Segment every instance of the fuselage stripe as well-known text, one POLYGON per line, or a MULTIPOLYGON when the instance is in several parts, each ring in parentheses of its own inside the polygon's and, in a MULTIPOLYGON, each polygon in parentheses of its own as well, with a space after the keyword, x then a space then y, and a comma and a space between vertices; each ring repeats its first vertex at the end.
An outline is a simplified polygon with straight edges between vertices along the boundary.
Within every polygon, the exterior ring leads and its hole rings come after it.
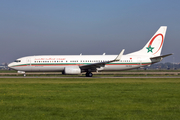
MULTIPOLYGON (((81 66, 91 64, 89 63, 80 64, 72 63, 69 63, 65 64, 25 64, 14 66, 12 67, 17 67, 30 66, 73 66, 71 65, 76 66, 81 66)), ((109 66, 110 64, 110 66, 115 65, 149 65, 152 63, 109 63, 105 65, 109 66)))

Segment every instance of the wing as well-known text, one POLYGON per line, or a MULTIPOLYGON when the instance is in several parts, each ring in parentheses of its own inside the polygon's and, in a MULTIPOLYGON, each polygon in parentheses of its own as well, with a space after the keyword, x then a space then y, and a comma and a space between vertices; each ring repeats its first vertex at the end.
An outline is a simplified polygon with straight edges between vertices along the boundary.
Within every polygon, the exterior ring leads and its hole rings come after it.
POLYGON ((114 60, 102 62, 96 63, 94 63, 86 65, 79 66, 82 71, 87 71, 91 70, 92 71, 96 71, 98 67, 99 68, 104 67, 107 63, 116 62, 114 61, 119 61, 121 58, 124 52, 124 48, 121 52, 114 60))

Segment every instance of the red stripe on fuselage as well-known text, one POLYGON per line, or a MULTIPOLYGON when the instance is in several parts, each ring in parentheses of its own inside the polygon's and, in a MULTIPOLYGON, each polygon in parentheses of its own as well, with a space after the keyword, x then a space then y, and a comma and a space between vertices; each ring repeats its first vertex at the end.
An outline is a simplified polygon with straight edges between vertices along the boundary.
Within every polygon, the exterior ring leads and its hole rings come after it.
MULTIPOLYGON (((86 64, 34 64, 36 65, 32 64, 30 65, 25 65, 13 66, 15 67, 19 67, 32 66, 79 66, 88 65, 86 64)), ((115 65, 149 65, 152 63, 138 63, 130 64, 126 63, 128 64, 122 63, 117 64, 119 63, 115 64, 105 64, 108 65, 112 65, 110 66, 115 65)))

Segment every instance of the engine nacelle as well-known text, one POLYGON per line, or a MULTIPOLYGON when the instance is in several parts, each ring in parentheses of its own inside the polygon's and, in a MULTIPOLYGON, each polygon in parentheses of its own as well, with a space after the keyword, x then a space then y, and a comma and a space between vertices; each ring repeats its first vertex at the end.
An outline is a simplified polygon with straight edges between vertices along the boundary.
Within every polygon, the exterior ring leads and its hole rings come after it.
POLYGON ((24 74, 25 74, 25 71, 17 71, 17 73, 24 74))
POLYGON ((80 74, 81 72, 81 68, 80 70, 79 66, 68 66, 67 68, 66 66, 63 72, 65 74, 80 74))

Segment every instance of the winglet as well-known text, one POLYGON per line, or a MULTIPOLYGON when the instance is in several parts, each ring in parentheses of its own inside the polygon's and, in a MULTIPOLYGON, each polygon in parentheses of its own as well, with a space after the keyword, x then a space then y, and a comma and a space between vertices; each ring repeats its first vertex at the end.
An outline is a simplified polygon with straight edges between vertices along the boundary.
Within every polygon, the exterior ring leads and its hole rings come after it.
POLYGON ((113 60, 115 61, 119 61, 121 58, 125 50, 124 48, 119 55, 113 60))

